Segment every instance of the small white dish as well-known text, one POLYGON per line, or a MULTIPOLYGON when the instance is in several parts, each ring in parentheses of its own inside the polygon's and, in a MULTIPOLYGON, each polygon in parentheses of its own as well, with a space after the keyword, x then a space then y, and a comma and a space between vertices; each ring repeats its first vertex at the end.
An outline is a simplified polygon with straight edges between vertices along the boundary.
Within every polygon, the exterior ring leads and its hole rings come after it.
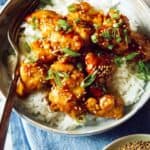
POLYGON ((125 136, 118 139, 114 141, 105 147, 103 150, 119 150, 119 147, 129 142, 142 141, 149 141, 150 143, 150 134, 133 134, 131 135, 125 136))

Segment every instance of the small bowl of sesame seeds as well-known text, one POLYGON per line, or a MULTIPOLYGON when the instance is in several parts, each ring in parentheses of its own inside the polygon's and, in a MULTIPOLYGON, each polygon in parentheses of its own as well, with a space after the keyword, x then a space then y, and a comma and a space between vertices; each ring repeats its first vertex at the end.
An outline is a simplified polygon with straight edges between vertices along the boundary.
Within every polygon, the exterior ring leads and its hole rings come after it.
POLYGON ((150 134, 132 134, 134 135, 130 135, 128 136, 122 137, 114 141, 105 147, 103 150, 150 150, 150 134))

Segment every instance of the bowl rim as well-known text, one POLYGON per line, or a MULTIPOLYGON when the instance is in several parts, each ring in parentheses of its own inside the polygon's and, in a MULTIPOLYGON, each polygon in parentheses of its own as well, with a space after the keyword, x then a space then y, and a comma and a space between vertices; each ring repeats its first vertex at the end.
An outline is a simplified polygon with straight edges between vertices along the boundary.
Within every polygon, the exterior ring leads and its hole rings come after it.
MULTIPOLYGON (((150 134, 140 133, 136 133, 138 134, 131 134, 124 136, 118 138, 114 140, 109 144, 104 147, 103 150, 107 150, 107 149, 112 147, 113 145, 121 142, 122 141, 126 140, 130 138, 137 137, 146 137, 150 138, 150 134)), ((145 140, 144 139, 144 141, 145 141, 145 140)))

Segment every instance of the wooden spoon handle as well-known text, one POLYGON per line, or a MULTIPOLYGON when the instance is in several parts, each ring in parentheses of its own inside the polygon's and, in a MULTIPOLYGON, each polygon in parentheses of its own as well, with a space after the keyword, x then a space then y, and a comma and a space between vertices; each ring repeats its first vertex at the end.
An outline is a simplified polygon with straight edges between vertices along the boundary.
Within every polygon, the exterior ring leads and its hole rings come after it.
POLYGON ((17 79, 13 80, 10 86, 10 88, 6 102, 3 112, 2 117, 0 124, 0 150, 3 150, 4 148, 5 141, 8 128, 10 115, 13 107, 14 105, 14 100, 15 102, 14 97, 15 93, 14 90, 16 86, 16 80, 17 79))

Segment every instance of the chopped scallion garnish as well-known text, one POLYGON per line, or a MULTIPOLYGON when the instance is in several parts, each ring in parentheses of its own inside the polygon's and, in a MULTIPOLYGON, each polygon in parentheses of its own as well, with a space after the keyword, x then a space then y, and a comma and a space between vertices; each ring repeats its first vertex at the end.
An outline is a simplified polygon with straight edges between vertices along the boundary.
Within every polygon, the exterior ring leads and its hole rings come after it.
POLYGON ((120 58, 119 56, 114 59, 115 64, 119 67, 123 64, 123 60, 121 56, 120 58))
POLYGON ((23 44, 23 48, 24 52, 22 53, 30 53, 31 52, 31 48, 27 42, 24 42, 23 44))
POLYGON ((124 29, 123 31, 126 44, 128 45, 130 42, 130 38, 129 38, 127 29, 124 29))
POLYGON ((32 19, 32 25, 33 29, 36 29, 37 27, 37 19, 38 18, 34 17, 32 19))
POLYGON ((77 11, 77 7, 73 4, 68 6, 68 11, 71 12, 76 12, 77 11))
POLYGON ((87 76, 81 83, 81 87, 84 87, 85 88, 89 86, 95 81, 97 72, 95 71, 94 73, 87 76))
POLYGON ((56 85, 61 86, 62 85, 61 80, 63 78, 67 78, 70 76, 65 72, 61 72, 52 70, 48 70, 48 74, 47 75, 46 80, 50 80, 53 79, 55 81, 56 85))
POLYGON ((100 25, 96 24, 93 24, 94 28, 96 29, 100 28, 100 25))
POLYGON ((135 52, 134 52, 132 53, 131 53, 126 56, 125 57, 126 61, 129 61, 135 58, 139 53, 135 52))
POLYGON ((149 64, 142 61, 139 61, 137 65, 137 69, 138 73, 137 72, 137 77, 143 80, 148 81, 150 80, 150 65, 149 64))
POLYGON ((59 72, 54 72, 53 74, 54 80, 56 84, 56 85, 61 86, 62 86, 61 79, 58 73, 59 72))
POLYGON ((111 39, 111 35, 109 31, 107 30, 106 30, 101 33, 102 37, 103 37, 107 39, 111 39))
POLYGON ((122 42, 120 41, 122 40, 120 36, 116 36, 116 42, 118 43, 122 42))
POLYGON ((71 27, 66 20, 62 19, 59 19, 58 22, 58 28, 60 29, 64 29, 62 30, 67 31, 71 29, 71 27))
POLYGON ((62 50, 67 56, 78 57, 81 55, 81 54, 72 50, 68 48, 63 48, 62 50))
POLYGON ((91 36, 91 41, 94 43, 98 43, 98 35, 94 34, 91 36))
POLYGON ((120 14, 116 13, 115 13, 110 16, 114 19, 119 19, 120 18, 120 14))
POLYGON ((119 23, 114 23, 113 26, 115 28, 119 28, 120 24, 119 26, 119 23))
POLYGON ((114 46, 112 45, 108 45, 108 47, 106 47, 110 50, 112 50, 114 46))
POLYGON ((82 64, 80 63, 79 64, 78 62, 77 67, 81 72, 83 69, 82 64))

